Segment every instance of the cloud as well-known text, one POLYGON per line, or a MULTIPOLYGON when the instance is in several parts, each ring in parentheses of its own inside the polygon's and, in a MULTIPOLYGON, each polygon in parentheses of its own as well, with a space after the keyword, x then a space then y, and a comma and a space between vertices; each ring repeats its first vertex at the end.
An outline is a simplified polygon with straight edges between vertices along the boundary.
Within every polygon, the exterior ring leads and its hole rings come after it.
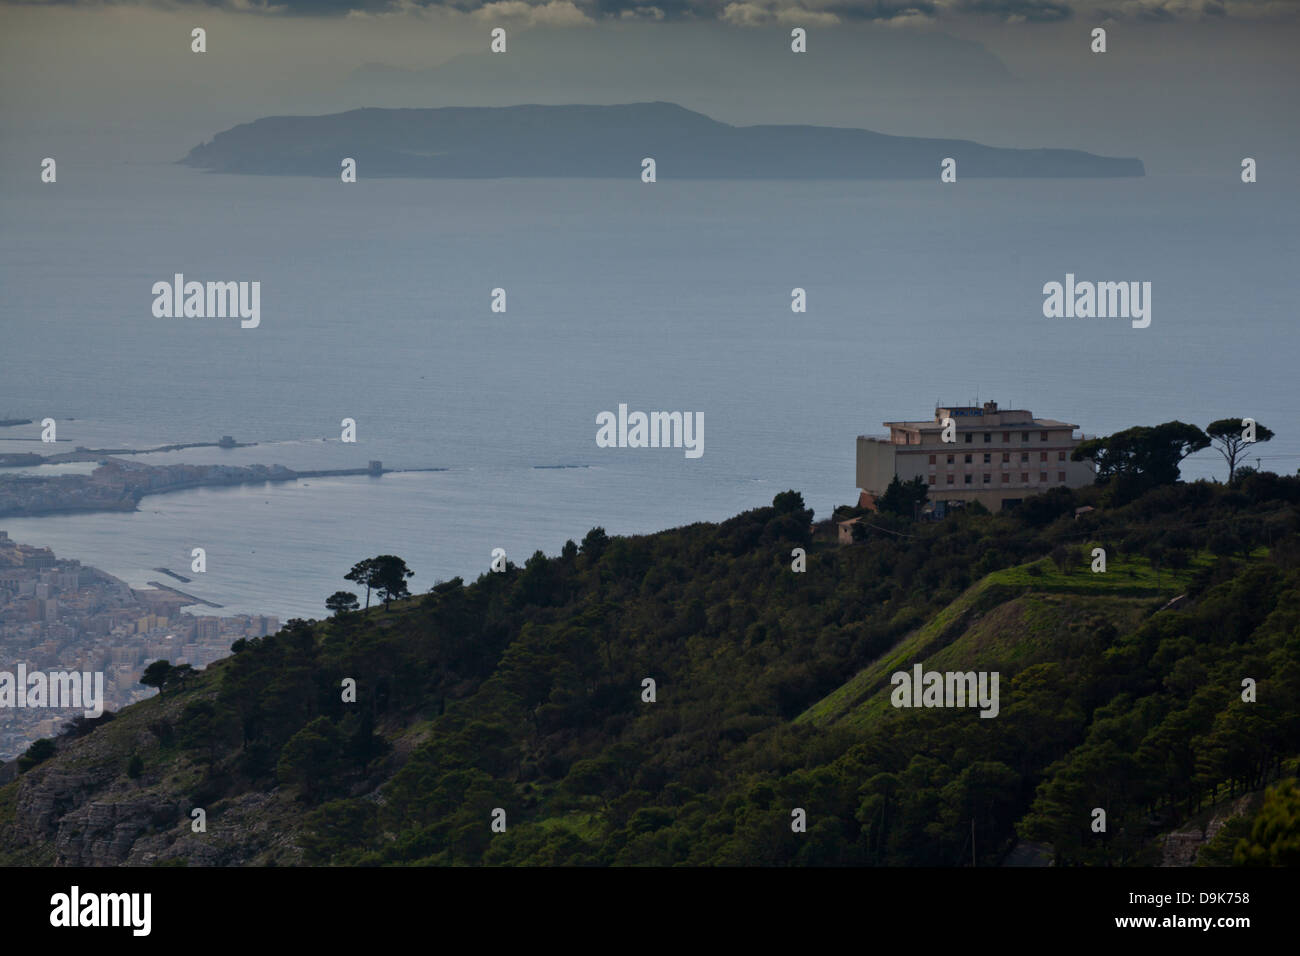
POLYGON ((839 24, 839 18, 831 13, 810 11, 800 6, 793 6, 774 10, 774 5, 747 1, 745 2, 731 2, 726 5, 718 18, 724 22, 739 26, 753 27, 778 22, 786 22, 806 26, 839 24))
POLYGON ((550 0, 540 3, 530 3, 525 0, 496 0, 485 3, 471 14, 478 19, 497 21, 522 21, 530 25, 570 26, 592 23, 591 19, 570 0, 550 0))
POLYGON ((1250 20, 1300 20, 1300 5, 1294 0, 1089 0, 1076 6, 1093 17, 1105 17, 1116 20, 1130 20, 1154 22, 1199 21, 1227 19, 1250 20))
POLYGON ((1059 22, 1071 18, 1074 12, 1073 5, 1062 0, 961 0, 945 5, 961 13, 991 16, 1005 21, 1042 23, 1059 22))
POLYGON ((1244 20, 1300 20, 1300 4, 1293 0, 0 0, 0 5, 146 6, 171 9, 206 7, 251 14, 367 18, 441 12, 546 25, 567 26, 606 20, 717 21, 739 26, 756 27, 778 24, 817 26, 863 22, 897 26, 926 26, 961 18, 1008 23, 1052 24, 1078 18, 1154 22, 1244 20))
POLYGON ((907 22, 930 22, 940 10, 939 4, 933 0, 870 0, 804 0, 798 3, 791 3, 784 0, 743 0, 727 3, 718 18, 731 24, 743 26, 760 26, 774 23, 810 26, 819 26, 866 20, 888 23, 907 22))

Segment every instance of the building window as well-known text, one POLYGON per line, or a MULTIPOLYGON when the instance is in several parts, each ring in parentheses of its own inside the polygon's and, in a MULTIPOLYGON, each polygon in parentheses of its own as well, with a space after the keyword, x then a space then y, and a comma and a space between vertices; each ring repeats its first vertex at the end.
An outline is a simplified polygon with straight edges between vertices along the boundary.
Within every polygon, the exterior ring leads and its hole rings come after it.
POLYGON ((1010 443, 1010 432, 1004 431, 1002 434, 1002 443, 1010 443))
POLYGON ((968 464, 972 463, 972 455, 967 453, 964 457, 964 464, 968 464))
POLYGON ((972 479, 974 477, 970 474, 966 474, 964 477, 964 481, 966 485, 972 484, 972 479))
POLYGON ((1020 459, 1022 463, 1029 461, 1029 454, 1026 452, 1022 452, 1020 459))
POLYGON ((929 457, 929 465, 936 465, 937 456, 932 453, 929 457))
POLYGON ((972 443, 973 439, 973 434, 968 432, 965 436, 965 443, 972 443))
POLYGON ((982 480, 985 485, 991 483, 991 474, 984 472, 982 480))
POLYGON ((1065 472, 1061 471, 1062 472, 1058 472, 1058 482, 1064 483, 1066 480, 1066 476, 1065 472))
POLYGON ((946 483, 951 486, 954 482, 954 475, 948 473, 946 483))
POLYGON ((1025 431, 1021 433, 1021 442, 1029 442, 1029 431, 1025 431))
POLYGON ((930 485, 934 485, 936 481, 936 476, 932 474, 928 476, 928 482, 930 485))
POLYGON ((1040 483, 1047 483, 1047 472, 1040 472, 1039 479, 1040 483))
POLYGON ((955 459, 955 455, 947 455, 946 462, 949 466, 950 465, 954 464, 955 459))
POLYGON ((1039 433, 1040 435, 1040 441, 1047 441, 1049 436, 1047 431, 1043 431, 1039 433))
POLYGON ((1029 477, 1028 473, 1021 473, 1020 478, 1021 483, 1026 484, 1028 483, 1029 477))
POLYGON ((992 439, 991 433, 983 433, 983 439, 985 443, 990 443, 992 439))
POLYGON ((1002 463, 1010 463, 1010 454, 1005 452, 1002 455, 1002 463))
POLYGON ((1003 484, 1009 483, 1010 477, 1010 473, 1003 473, 1001 477, 1003 484))
POLYGON ((1046 452, 1040 452, 1040 461, 1045 462, 1049 459, 1046 452))
POLYGON ((1058 451, 1058 461, 1062 462, 1066 461, 1066 451, 1058 451))
POLYGON ((991 463, 991 454, 985 453, 983 456, 983 464, 987 464, 991 463))

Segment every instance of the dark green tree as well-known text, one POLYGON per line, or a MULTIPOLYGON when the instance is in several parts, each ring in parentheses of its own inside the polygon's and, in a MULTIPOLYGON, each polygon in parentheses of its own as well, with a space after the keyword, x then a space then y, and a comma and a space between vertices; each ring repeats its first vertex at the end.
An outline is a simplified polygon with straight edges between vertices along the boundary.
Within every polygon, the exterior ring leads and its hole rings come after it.
POLYGON ((1258 866, 1300 866, 1300 787, 1295 779, 1283 781, 1268 789, 1264 802, 1254 822, 1249 838, 1239 841, 1234 852, 1234 861, 1237 865, 1258 866))
POLYGON ((313 720, 296 733, 285 745, 276 768, 277 779, 284 784, 296 787, 310 801, 333 789, 335 777, 345 768, 347 741, 337 725, 327 717, 321 716, 313 720))
POLYGON ((1140 479, 1145 486, 1175 483, 1179 478, 1179 463, 1189 455, 1209 446, 1210 438, 1196 426, 1173 420, 1156 426, 1137 426, 1106 436, 1082 441, 1073 451, 1072 460, 1091 460, 1096 463, 1098 480, 1105 481, 1115 478, 1140 479))
POLYGON ((374 568, 374 559, 366 559, 356 563, 350 571, 344 576, 345 580, 351 581, 366 588, 366 595, 365 606, 368 610, 370 596, 372 575, 374 568))
POLYGON ((773 500, 773 505, 777 512, 781 514, 800 512, 806 510, 802 495, 793 489, 777 494, 773 500))
POLYGON ((326 599, 325 604, 328 610, 333 611, 336 615, 359 608, 359 602, 356 593, 344 591, 336 591, 326 599))
POLYGON ((1213 532, 1208 539, 1207 546, 1211 553, 1219 557, 1227 557, 1243 549, 1243 541, 1230 530, 1224 529, 1213 532))
POLYGON ((1153 542, 1145 549, 1144 554, 1156 572, 1157 582, 1159 586, 1160 578, 1160 572, 1162 568, 1166 563, 1167 553, 1167 549, 1162 545, 1157 542, 1153 542))
POLYGON ((916 516, 919 508, 923 506, 928 496, 928 490, 922 477, 917 476, 905 482, 895 475, 884 493, 876 500, 876 506, 881 512, 894 514, 910 519, 916 516))
POLYGON ((210 700, 198 700, 188 704, 183 712, 176 739, 182 748, 201 752, 209 766, 215 764, 224 746, 231 745, 239 740, 239 728, 236 715, 210 700))
POLYGON ((18 768, 20 773, 25 773, 33 767, 55 755, 56 747, 54 740, 42 738, 34 742, 18 759, 18 768))
POLYGON ((174 687, 183 690, 187 682, 196 672, 194 668, 188 664, 180 664, 169 669, 166 676, 164 686, 169 688, 174 687))
POLYGON ((406 581, 414 575, 402 558, 392 555, 381 555, 372 559, 371 570, 368 582, 378 593, 388 608, 392 600, 410 596, 406 581))
POLYGON ((151 663, 146 667, 139 681, 141 685, 157 688, 162 694, 172 667, 167 660, 159 660, 151 663))
POLYGON ((608 545, 609 539, 603 527, 596 526, 592 528, 584 538, 581 544, 581 553, 594 560, 598 560, 608 545))
POLYGON ((1057 544, 1053 549, 1050 555, 1051 559, 1061 573, 1068 573, 1071 569, 1071 563, 1072 557, 1069 549, 1064 544, 1057 544))
POLYGON ((1261 424, 1255 423, 1255 443, 1244 441, 1243 434, 1246 430, 1242 418, 1225 418, 1213 422, 1206 428, 1206 434, 1229 466, 1228 483, 1231 484, 1237 472, 1239 463, 1246 455, 1248 450, 1252 444, 1271 440, 1274 436, 1274 432, 1261 424))

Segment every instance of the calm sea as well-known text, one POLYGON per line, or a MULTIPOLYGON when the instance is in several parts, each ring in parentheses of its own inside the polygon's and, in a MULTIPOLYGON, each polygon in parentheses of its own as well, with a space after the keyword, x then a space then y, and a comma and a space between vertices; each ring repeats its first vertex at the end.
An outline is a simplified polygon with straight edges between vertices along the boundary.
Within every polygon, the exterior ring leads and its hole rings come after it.
MULTIPOLYGON (((855 498, 854 438, 889 419, 930 417, 936 404, 989 400, 1075 423, 1090 434, 1176 418, 1204 425, 1217 417, 1250 415, 1279 432, 1260 452, 1275 471, 1300 467, 1300 429, 1295 426, 1297 194, 1287 187, 1203 179, 914 182, 672 182, 554 180, 358 182, 209 175, 170 165, 94 167, 60 159, 57 185, 6 177, 0 193, 0 417, 56 418, 61 448, 141 446, 233 436, 258 448, 164 453, 141 460, 284 464, 292 468, 437 467, 447 471, 194 491, 144 498, 140 511, 0 521, 14 539, 52 547, 140 586, 165 565, 188 575, 190 548, 205 547, 209 570, 185 588, 235 611, 316 616, 357 558, 396 552, 417 572, 411 588, 484 571, 496 546, 518 562, 601 525, 612 533, 638 533, 733 515, 794 487, 820 515, 855 498), (242 331, 236 320, 153 318, 151 286, 180 271, 188 280, 261 281, 261 327, 242 331), (1152 282, 1152 326, 1138 331, 1121 319, 1044 319, 1042 285, 1070 272, 1080 280, 1152 282), (704 457, 691 461, 678 449, 597 449, 595 416, 622 403, 634 410, 703 412, 704 457), (338 442, 343 417, 357 420, 358 444, 338 442), (791 313, 791 288, 806 289, 808 312, 791 313), (507 312, 490 312, 491 289, 506 289, 507 312)), ((30 426, 0 430, 0 451, 47 451, 30 426)), ((1185 464, 1185 477, 1223 476, 1223 464, 1208 452, 1185 464)))

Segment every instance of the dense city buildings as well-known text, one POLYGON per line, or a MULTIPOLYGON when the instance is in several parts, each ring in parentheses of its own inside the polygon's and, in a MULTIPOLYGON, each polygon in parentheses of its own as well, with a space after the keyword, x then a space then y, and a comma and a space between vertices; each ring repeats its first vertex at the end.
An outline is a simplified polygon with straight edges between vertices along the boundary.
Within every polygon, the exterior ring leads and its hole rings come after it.
MULTIPOLYGON (((137 683, 147 664, 157 659, 200 668, 229 654, 230 645, 239 638, 265 635, 279 630, 278 618, 265 616, 195 616, 180 610, 193 602, 176 592, 159 589, 133 589, 120 580, 74 560, 57 558, 51 550, 16 543, 0 530, 0 672, 15 673, 21 664, 28 673, 73 671, 104 674, 104 708, 112 711, 156 692, 137 683)), ((52 736, 81 712, 75 709, 0 706, 0 761, 12 759, 38 738, 52 736)))

